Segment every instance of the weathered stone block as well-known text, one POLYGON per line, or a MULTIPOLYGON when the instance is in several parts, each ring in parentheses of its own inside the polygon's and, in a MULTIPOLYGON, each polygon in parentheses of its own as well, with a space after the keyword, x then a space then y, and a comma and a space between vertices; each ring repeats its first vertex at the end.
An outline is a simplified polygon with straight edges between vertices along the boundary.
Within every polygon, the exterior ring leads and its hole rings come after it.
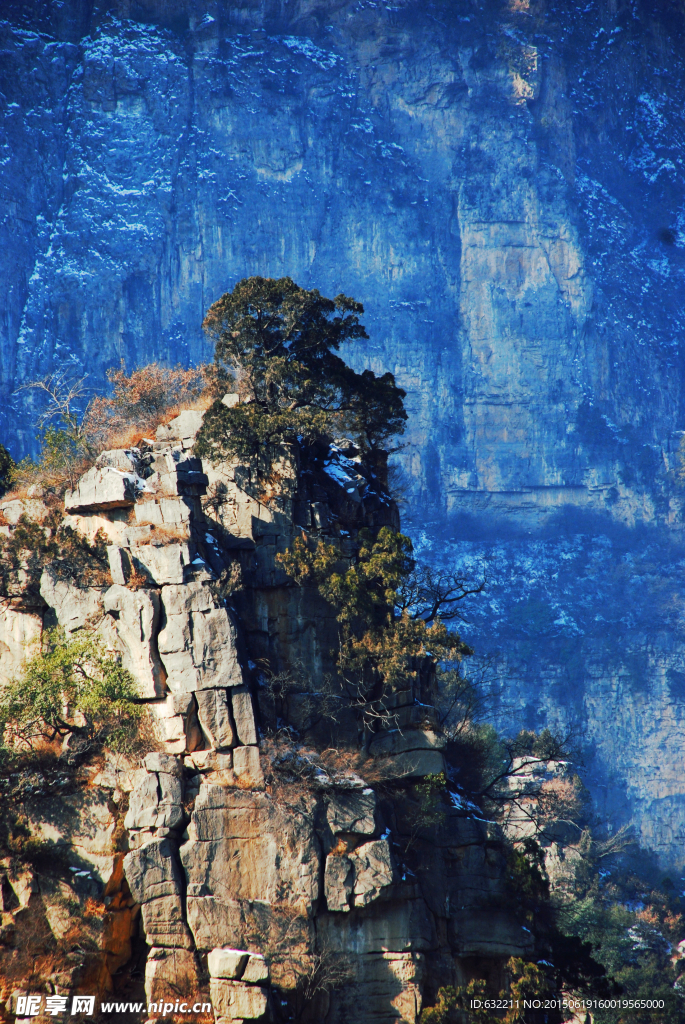
POLYGON ((73 512, 87 510, 102 510, 134 505, 136 499, 137 481, 135 474, 107 467, 101 468, 93 467, 80 478, 74 490, 67 490, 65 494, 65 510, 73 512))
POLYGON ((143 762, 148 772, 157 772, 174 776, 179 779, 183 777, 183 764, 181 759, 162 752, 151 752, 144 757, 143 762))
POLYGON ((12 499, 8 501, 0 503, 0 509, 7 523, 14 526, 18 523, 19 519, 23 515, 34 521, 41 521, 47 513, 47 509, 42 501, 35 499, 12 499))
POLYGON ((83 628, 89 620, 94 620, 102 615, 103 604, 101 591, 96 588, 81 588, 70 582, 62 580, 55 580, 51 572, 47 569, 41 574, 40 593, 47 605, 54 610, 58 623, 68 632, 83 628))
POLYGON ((327 798, 327 804, 326 815, 329 826, 334 833, 350 832, 365 834, 373 834, 375 827, 375 821, 374 817, 376 802, 376 796, 372 789, 367 788, 361 791, 338 792, 327 798))
POLYGON ((139 544, 131 551, 131 557, 134 564, 145 572, 157 585, 178 584, 183 583, 184 575, 184 567, 189 564, 190 558, 187 544, 183 543, 176 544, 172 543, 167 545, 139 544))
POLYGON ((148 953, 145 971, 145 990, 148 1003, 161 1001, 176 1003, 180 993, 187 1002, 194 1002, 200 987, 199 974, 195 954, 188 949, 153 947, 148 953))
POLYGON ((143 500, 137 502, 134 509, 134 514, 136 522, 140 524, 146 524, 163 525, 164 521, 160 504, 157 500, 143 500))
POLYGON ((265 988, 243 984, 242 982, 229 980, 221 978, 211 978, 210 983, 210 992, 212 1004, 216 1015, 235 1019, 250 1020, 258 1019, 266 1013, 268 1005, 268 992, 265 988))
POLYGON ((505 911, 489 907, 482 909, 471 908, 467 911, 458 911, 452 914, 448 922, 448 940, 455 954, 461 956, 507 957, 512 956, 523 956, 533 948, 533 935, 505 911))
POLYGON ((390 951, 401 952, 414 950, 427 951, 437 947, 435 923, 423 899, 413 899, 400 902, 389 901, 369 906, 360 911, 354 910, 349 914, 321 914, 317 916, 317 935, 319 940, 332 950, 352 954, 361 954, 390 951))
POLYGON ((132 590, 116 583, 104 593, 103 603, 105 611, 111 616, 124 667, 129 670, 139 684, 141 696, 149 697, 162 696, 165 691, 162 667, 157 652, 155 641, 159 619, 160 607, 159 595, 156 591, 144 589, 132 590))
POLYGON ((143 925, 148 944, 156 946, 192 949, 192 939, 183 918, 183 907, 181 897, 177 895, 168 895, 153 899, 143 904, 141 910, 143 925))
POLYGON ((233 768, 235 775, 245 783, 251 784, 253 788, 263 787, 264 780, 259 753, 259 748, 255 746, 243 746, 234 748, 233 755, 233 768))
POLYGON ((242 684, 242 674, 237 657, 237 641, 236 630, 225 607, 214 607, 210 589, 200 583, 190 583, 184 586, 171 586, 162 588, 162 600, 167 618, 165 628, 159 632, 158 643, 160 655, 167 673, 168 687, 175 692, 192 692, 200 689, 223 688, 242 684))
POLYGON ((417 1024, 422 1006, 422 990, 425 973, 425 956, 421 953, 384 952, 359 956, 355 961, 354 979, 338 988, 331 996, 331 1008, 327 1018, 334 1024, 350 1021, 380 1024, 417 1024))
POLYGON ((153 526, 148 524, 127 527, 126 532, 126 542, 128 546, 148 544, 152 542, 153 538, 153 526))
MULTIPOLYGON (((244 930, 241 903, 228 897, 219 898, 212 895, 193 896, 194 889, 189 884, 186 905, 188 923, 198 949, 207 950, 232 942, 240 943, 244 930)), ((202 884, 195 887, 201 891, 206 888, 202 884)))
POLYGON ((188 760, 192 763, 187 767, 197 768, 202 771, 214 772, 215 771, 227 771, 232 769, 233 763, 232 753, 230 751, 220 752, 213 750, 195 750, 188 760))
POLYGON ((210 976, 214 978, 236 979, 241 978, 250 957, 249 951, 239 950, 228 948, 219 948, 211 951, 208 956, 208 969, 210 976))
POLYGON ((124 449, 112 449, 101 452, 97 458, 95 463, 95 467, 101 469, 108 468, 112 468, 126 474, 136 474, 136 465, 133 458, 132 453, 124 449))
POLYGON ((202 424, 203 412, 195 410, 183 410, 167 424, 158 426, 155 437, 159 441, 181 440, 187 438, 194 438, 202 424))
MULTIPOLYGON (((312 822, 314 799, 303 795, 295 814, 291 807, 282 806, 263 793, 202 783, 188 830, 189 841, 180 847, 180 857, 185 870, 189 889, 191 885, 203 887, 192 891, 223 898, 273 902, 283 898, 310 914, 319 893, 320 850, 312 822)), ((242 946, 229 937, 223 937, 210 946, 242 946)))
POLYGON ((159 507, 163 523, 169 525, 176 525, 189 523, 191 515, 191 507, 192 499, 180 497, 176 498, 161 498, 159 502, 159 507))
POLYGON ((263 956, 259 954, 250 954, 249 960, 242 974, 241 981, 252 984, 267 982, 269 978, 269 966, 263 956))
POLYGON ((176 848, 166 839, 152 841, 137 850, 129 852, 124 859, 124 870, 129 887, 136 902, 142 904, 157 898, 181 893, 181 874, 176 858, 176 848))
POLYGON ((70 794, 31 798, 25 798, 24 809, 32 835, 58 848, 58 852, 69 862, 82 868, 86 864, 90 866, 94 875, 104 883, 108 881, 114 869, 117 858, 113 844, 113 838, 116 827, 116 813, 112 810, 111 790, 92 786, 70 794))
POLYGON ((194 664, 201 668, 201 688, 239 686, 244 682, 237 656, 237 633, 225 607, 219 607, 200 612, 192 611, 192 649, 194 664))
POLYGON ((233 715, 239 740, 244 745, 257 744, 257 736, 253 710, 251 694, 247 690, 233 691, 231 696, 233 711, 233 715))
POLYGON ((107 550, 108 559, 111 577, 114 584, 125 586, 130 576, 132 565, 128 551, 124 548, 117 545, 108 545, 107 550))
POLYGON ((209 689, 207 690, 198 690, 196 696, 198 711, 198 718, 203 732, 213 749, 231 748, 236 742, 236 733, 232 723, 226 691, 222 690, 209 689))
POLYGON ((327 907, 330 911, 341 912, 348 912, 351 907, 351 898, 354 888, 354 869, 352 863, 347 856, 329 854, 326 860, 324 879, 324 887, 327 907))
POLYGON ((131 794, 127 813, 125 817, 124 824, 127 829, 151 827, 156 827, 158 807, 160 798, 157 775, 146 773, 144 777, 138 781, 135 789, 131 794))
POLYGON ((374 900, 378 898, 383 888, 391 884, 393 880, 393 871, 389 844, 387 839, 380 839, 361 845, 348 855, 354 869, 354 900, 355 906, 365 906, 374 900))
POLYGON ((210 589, 200 583, 190 582, 182 586, 174 585, 162 587, 162 602, 167 616, 174 616, 195 611, 208 611, 214 607, 214 602, 210 589))

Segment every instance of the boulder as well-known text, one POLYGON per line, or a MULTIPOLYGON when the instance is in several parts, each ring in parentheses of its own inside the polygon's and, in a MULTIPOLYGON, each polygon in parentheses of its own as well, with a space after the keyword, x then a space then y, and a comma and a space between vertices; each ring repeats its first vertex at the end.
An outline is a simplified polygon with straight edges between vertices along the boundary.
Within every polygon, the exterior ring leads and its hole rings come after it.
POLYGON ((340 912, 350 911, 351 906, 351 898, 354 888, 354 868, 352 863, 346 855, 329 854, 326 860, 324 876, 324 887, 327 907, 329 911, 340 912))
POLYGON ((65 511, 70 512, 104 510, 131 506, 135 504, 137 493, 144 488, 144 483, 132 472, 126 472, 110 467, 101 468, 94 466, 81 477, 74 490, 67 490, 65 494, 65 511))
POLYGON ((401 732, 398 728, 389 731, 376 734, 369 745, 369 753, 373 756, 388 754, 399 754, 407 751, 426 750, 442 750, 446 743, 446 737, 431 730, 409 729, 401 732))
POLYGON ((183 905, 180 895, 168 895, 153 899, 143 904, 141 910, 142 921, 148 945, 192 949, 192 940, 183 916, 183 905))
POLYGON ((388 839, 380 839, 363 844, 349 854, 349 858, 354 870, 354 900, 355 906, 366 906, 380 895, 382 889, 393 882, 393 870, 388 839))
POLYGON ((236 735, 231 719, 227 695, 225 690, 211 690, 198 690, 196 694, 198 719, 204 735, 213 749, 229 748, 235 745, 236 735))
POLYGON ((217 1018, 222 1017, 232 1020, 253 1020, 258 1019, 266 1013, 268 1005, 268 989, 260 987, 248 985, 241 982, 220 978, 211 978, 210 983, 210 993, 212 1005, 217 1018))
POLYGON ((376 803, 376 797, 373 789, 367 788, 361 791, 345 791, 336 793, 327 798, 326 818, 333 834, 347 832, 366 834, 373 834, 375 827, 374 815, 376 803))
POLYGON ((129 852, 124 859, 124 871, 130 889, 134 899, 140 904, 165 896, 179 894, 182 890, 182 882, 181 873, 177 863, 175 848, 167 838, 154 840, 138 849, 129 852))
POLYGON ((238 950, 229 948, 219 948, 211 951, 208 955, 207 961, 210 977, 216 978, 235 979, 241 978, 250 957, 249 951, 238 950))
POLYGON ((233 690, 231 696, 234 720, 238 737, 242 744, 249 745, 258 743, 251 696, 247 688, 239 690, 233 690))

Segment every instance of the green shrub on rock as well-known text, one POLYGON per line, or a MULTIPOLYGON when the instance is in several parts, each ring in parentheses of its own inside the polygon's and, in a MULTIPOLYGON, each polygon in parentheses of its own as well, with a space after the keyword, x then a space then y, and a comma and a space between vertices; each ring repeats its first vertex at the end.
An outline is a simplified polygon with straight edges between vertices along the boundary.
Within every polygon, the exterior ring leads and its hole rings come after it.
POLYGON ((105 743, 115 749, 124 749, 135 732, 142 713, 133 677, 113 655, 104 650, 94 635, 84 630, 68 637, 58 628, 45 633, 42 650, 28 659, 21 675, 10 682, 0 695, 0 724, 5 743, 15 749, 34 749, 42 744, 65 738, 69 733, 88 743, 105 743))

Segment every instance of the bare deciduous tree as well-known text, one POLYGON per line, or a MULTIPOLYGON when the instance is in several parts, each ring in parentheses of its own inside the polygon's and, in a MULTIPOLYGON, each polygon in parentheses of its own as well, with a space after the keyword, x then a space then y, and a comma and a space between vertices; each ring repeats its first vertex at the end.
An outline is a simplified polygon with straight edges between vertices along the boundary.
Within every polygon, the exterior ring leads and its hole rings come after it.
POLYGON ((431 623, 439 616, 443 621, 464 618, 458 604, 467 597, 484 592, 488 581, 486 575, 478 582, 473 581, 469 576, 456 571, 425 565, 416 565, 412 572, 403 580, 398 592, 398 610, 408 612, 413 617, 431 623))

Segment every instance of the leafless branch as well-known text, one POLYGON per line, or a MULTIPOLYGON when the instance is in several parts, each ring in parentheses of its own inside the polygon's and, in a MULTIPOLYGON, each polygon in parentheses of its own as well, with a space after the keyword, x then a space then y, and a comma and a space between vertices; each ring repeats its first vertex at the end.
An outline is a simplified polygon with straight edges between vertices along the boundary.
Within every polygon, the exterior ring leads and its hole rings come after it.
POLYGON ((464 598, 483 592, 488 582, 486 575, 478 583, 458 572, 425 565, 416 567, 399 589, 398 611, 406 611, 414 618, 419 618, 430 623, 439 615, 442 620, 460 619, 464 617, 458 605, 464 598))

